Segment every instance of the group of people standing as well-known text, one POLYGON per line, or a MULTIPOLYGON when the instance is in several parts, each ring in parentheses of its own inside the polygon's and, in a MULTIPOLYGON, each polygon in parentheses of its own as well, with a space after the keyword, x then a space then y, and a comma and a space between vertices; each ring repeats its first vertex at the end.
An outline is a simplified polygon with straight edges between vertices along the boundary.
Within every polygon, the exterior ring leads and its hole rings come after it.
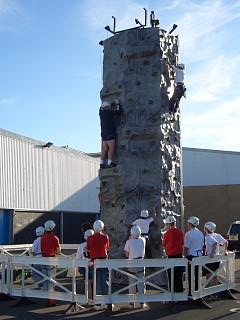
MULTIPOLYGON (((223 244, 223 253, 227 254, 227 241, 219 234, 215 232, 216 224, 212 222, 206 222, 204 226, 204 233, 198 229, 199 223, 199 219, 193 216, 187 219, 188 227, 188 231, 184 234, 182 230, 176 226, 176 219, 172 211, 172 215, 168 215, 164 220, 165 226, 163 230, 162 245, 164 254, 162 258, 179 258, 186 257, 190 262, 193 258, 205 255, 212 257, 219 254, 219 246, 223 244)), ((97 259, 107 259, 110 245, 109 237, 104 230, 104 223, 100 220, 96 220, 92 226, 89 224, 83 224, 81 230, 84 236, 83 242, 79 245, 75 259, 89 259, 89 273, 88 283, 89 301, 93 299, 92 291, 94 272, 94 261, 97 259)), ((154 211, 153 217, 149 217, 148 210, 142 210, 139 218, 132 222, 129 237, 124 246, 124 254, 127 259, 140 259, 149 258, 146 254, 147 248, 149 244, 149 227, 156 217, 156 211, 154 211)), ((55 225, 54 221, 50 220, 45 223, 44 228, 39 226, 36 230, 37 238, 33 243, 32 248, 32 252, 34 256, 53 257, 60 253, 61 249, 59 239, 53 232, 55 225)), ((145 286, 143 282, 134 285, 136 278, 144 278, 145 271, 143 267, 129 268, 128 272, 134 276, 129 278, 129 294, 135 294, 137 290, 141 294, 145 294, 145 286)), ((109 273, 108 268, 97 268, 96 275, 96 294, 108 295, 109 273)), ((47 266, 33 265, 32 279, 37 282, 41 280, 41 276, 35 270, 39 270, 44 274, 51 278, 55 272, 56 267, 51 265, 47 266)), ((173 271, 174 275, 174 292, 183 292, 183 268, 179 266, 175 266, 173 271)), ((211 276, 212 272, 219 268, 219 262, 207 264, 204 269, 207 279, 211 276)), ((39 283, 39 287, 50 292, 54 287, 53 282, 45 280, 39 283)), ((194 290, 198 290, 199 283, 198 266, 194 269, 195 278, 194 290)), ((217 277, 212 277, 209 286, 217 285, 217 277)), ((167 270, 169 286, 171 289, 171 269, 167 270)), ((85 280, 85 268, 80 267, 78 270, 85 280)), ((189 288, 191 289, 191 271, 188 267, 188 272, 189 288)), ((47 303, 48 306, 56 305, 55 300, 49 299, 47 303)), ((96 304, 94 308, 98 310, 104 307, 96 304)), ((143 300, 140 307, 144 308, 146 305, 143 300)), ((189 291, 190 296, 192 291, 189 291)))
MULTIPOLYGON (((188 218, 187 222, 188 226, 188 230, 184 235, 183 231, 176 226, 176 218, 173 216, 169 216, 165 219, 166 231, 163 235, 163 240, 162 244, 168 258, 180 258, 185 257, 190 261, 194 258, 206 255, 211 258, 220 254, 220 245, 223 245, 223 254, 227 254, 228 241, 219 234, 215 232, 216 228, 216 224, 213 222, 206 222, 204 225, 204 230, 203 232, 198 229, 199 223, 199 219, 193 216, 188 218)), ((174 267, 174 292, 183 292, 183 273, 184 271, 182 267, 174 267)), ((209 279, 212 273, 219 268, 219 262, 205 264, 204 273, 207 279, 209 279)), ((198 282, 199 278, 198 273, 199 273, 198 266, 196 266, 194 272, 194 279, 195 283, 194 286, 196 292, 199 286, 198 282)), ((191 295, 191 268, 188 269, 189 289, 190 287, 189 295, 191 295)), ((208 285, 211 286, 218 284, 218 280, 216 276, 214 276, 208 285)), ((169 271, 169 283, 171 283, 171 275, 169 271)))

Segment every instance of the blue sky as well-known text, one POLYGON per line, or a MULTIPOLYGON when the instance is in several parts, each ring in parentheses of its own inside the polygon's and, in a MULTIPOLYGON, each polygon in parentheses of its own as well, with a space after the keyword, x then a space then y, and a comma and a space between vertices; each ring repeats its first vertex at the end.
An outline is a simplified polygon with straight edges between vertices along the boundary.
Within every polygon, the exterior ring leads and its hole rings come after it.
POLYGON ((188 147, 240 151, 240 141, 239 137, 240 117, 240 0, 151 0, 147 1, 137 0, 100 0, 0 0, 0 128, 43 141, 50 141, 59 146, 67 145, 85 152, 94 152, 100 150, 98 109, 100 104, 99 92, 102 86, 102 47, 97 43, 111 35, 103 28, 107 25, 112 25, 112 15, 117 16, 117 30, 135 26, 134 19, 138 18, 143 21, 143 7, 154 11, 163 29, 170 30, 173 23, 179 24, 176 32, 180 37, 180 47, 181 61, 186 64, 187 80, 187 99, 182 101, 182 117, 181 121, 183 146, 188 147))

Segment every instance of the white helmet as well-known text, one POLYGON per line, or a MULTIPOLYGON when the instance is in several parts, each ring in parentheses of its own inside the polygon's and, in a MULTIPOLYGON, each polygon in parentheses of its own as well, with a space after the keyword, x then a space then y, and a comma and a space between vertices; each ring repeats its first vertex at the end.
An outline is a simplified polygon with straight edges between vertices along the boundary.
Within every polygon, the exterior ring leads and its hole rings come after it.
POLYGON ((96 220, 93 225, 94 232, 95 231, 97 232, 103 230, 104 228, 104 223, 100 220, 96 220))
POLYGON ((204 229, 205 227, 208 231, 213 232, 214 232, 216 228, 216 224, 212 222, 206 222, 204 226, 204 229))
POLYGON ((38 237, 43 235, 45 230, 44 229, 42 226, 38 226, 40 227, 37 227, 35 231, 37 236, 38 236, 38 237))
POLYGON ((165 224, 177 223, 176 222, 176 218, 173 216, 169 216, 164 220, 163 220, 165 224))
POLYGON ((177 67, 183 70, 185 70, 185 64, 183 64, 181 63, 177 65, 177 67))
POLYGON ((131 235, 132 236, 136 238, 140 238, 139 237, 141 234, 141 230, 139 226, 133 226, 130 231, 131 235))
POLYGON ((45 222, 44 227, 46 231, 52 231, 54 229, 56 225, 54 221, 53 220, 49 220, 45 222))
POLYGON ((148 210, 141 210, 140 216, 144 218, 146 218, 150 215, 149 214, 148 210))
POLYGON ((198 226, 199 224, 199 219, 197 217, 193 216, 191 217, 189 217, 187 221, 189 223, 193 225, 194 226, 198 226))
POLYGON ((103 101, 101 107, 102 109, 111 107, 111 102, 109 101, 103 101))
POLYGON ((84 239, 87 240, 87 238, 93 235, 94 233, 95 232, 91 229, 89 229, 85 231, 84 235, 84 239))

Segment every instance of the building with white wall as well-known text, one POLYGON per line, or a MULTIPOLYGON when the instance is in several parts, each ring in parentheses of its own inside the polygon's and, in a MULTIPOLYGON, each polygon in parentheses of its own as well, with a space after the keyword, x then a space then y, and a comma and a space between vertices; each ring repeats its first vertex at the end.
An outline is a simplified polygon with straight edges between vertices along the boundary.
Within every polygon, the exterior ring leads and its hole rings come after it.
MULTIPOLYGON (((57 223, 57 231, 63 243, 77 242, 80 237, 80 226, 83 221, 92 221, 99 215, 99 203, 98 199, 99 185, 98 175, 99 163, 99 153, 88 155, 82 152, 65 147, 47 146, 45 142, 35 140, 4 130, 0 129, 0 243, 17 242, 31 242, 34 237, 34 231, 35 227, 42 224, 49 218, 54 219, 57 223)), ((187 148, 183 148, 183 173, 185 217, 185 222, 188 216, 195 215, 201 219, 201 228, 205 222, 211 220, 216 222, 220 233, 225 234, 230 223, 235 220, 240 220, 240 152, 233 152, 187 148)))
POLYGON ((23 233, 28 234, 28 229, 34 230, 35 226, 43 222, 48 218, 52 217, 56 220, 58 227, 58 231, 61 235, 62 241, 66 229, 73 228, 78 222, 78 229, 80 233, 80 223, 82 219, 93 220, 99 214, 98 193, 99 184, 98 175, 99 161, 79 151, 63 147, 48 146, 45 142, 38 141, 0 129, 0 220, 0 224, 2 241, 18 241, 19 234, 21 234, 21 241, 26 238, 23 233), (9 230, 5 229, 8 225, 9 230))

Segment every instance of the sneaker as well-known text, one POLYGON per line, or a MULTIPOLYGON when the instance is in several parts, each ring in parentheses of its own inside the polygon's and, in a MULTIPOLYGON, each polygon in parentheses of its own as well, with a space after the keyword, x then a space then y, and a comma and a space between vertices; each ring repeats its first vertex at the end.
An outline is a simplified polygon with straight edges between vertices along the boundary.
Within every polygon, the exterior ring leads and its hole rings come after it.
POLYGON ((46 304, 47 307, 54 307, 58 305, 54 299, 48 299, 47 303, 46 304))
POLYGON ((100 164, 100 169, 105 169, 106 167, 106 165, 104 164, 100 164))
POLYGON ((95 304, 94 309, 98 311, 102 309, 102 305, 96 305, 95 304))
POLYGON ((148 307, 149 306, 145 303, 140 303, 140 308, 142 308, 143 309, 148 307))
POLYGON ((111 164, 106 167, 109 168, 113 168, 117 166, 117 164, 113 162, 111 164))
POLYGON ((129 303, 129 306, 135 309, 136 308, 136 304, 134 303, 129 303))

